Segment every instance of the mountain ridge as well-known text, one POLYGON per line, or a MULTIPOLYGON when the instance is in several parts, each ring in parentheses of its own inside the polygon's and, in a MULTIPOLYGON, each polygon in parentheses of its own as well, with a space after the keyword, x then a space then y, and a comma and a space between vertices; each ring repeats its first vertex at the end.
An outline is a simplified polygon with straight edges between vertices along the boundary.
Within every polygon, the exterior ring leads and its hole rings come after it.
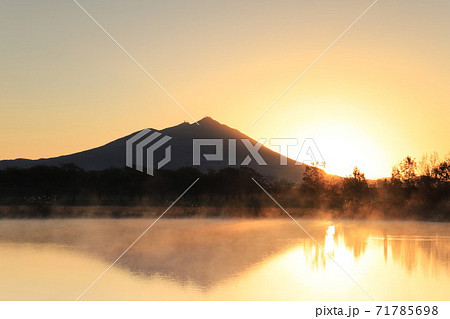
MULTIPOLYGON (((280 165, 280 154, 271 150, 264 146, 259 149, 259 153, 268 164, 264 166, 258 165, 253 158, 248 165, 227 165, 229 147, 228 142, 230 138, 239 141, 243 139, 249 139, 254 145, 256 141, 238 130, 221 123, 210 117, 206 117, 195 123, 184 122, 177 125, 158 130, 158 129, 149 128, 173 138, 166 144, 171 146, 172 152, 172 159, 163 169, 175 170, 179 168, 193 166, 205 172, 211 169, 218 170, 228 167, 235 167, 248 166, 263 175, 278 178, 282 178, 296 182, 301 181, 305 165, 295 165, 295 161, 288 158, 288 165, 284 166, 280 165), (214 162, 208 161, 202 156, 200 166, 192 165, 193 152, 192 139, 223 139, 223 160, 214 162)), ((60 156, 34 160, 22 158, 0 161, 0 170, 10 167, 27 168, 40 165, 59 166, 70 163, 86 170, 102 170, 110 168, 125 168, 126 140, 141 131, 137 131, 114 140, 103 145, 82 151, 60 156)), ((236 142, 236 163, 241 163, 249 153, 243 143, 236 142)), ((211 146, 203 146, 202 150, 203 154, 215 152, 211 146)), ((155 159, 164 158, 163 149, 155 151, 155 159)))

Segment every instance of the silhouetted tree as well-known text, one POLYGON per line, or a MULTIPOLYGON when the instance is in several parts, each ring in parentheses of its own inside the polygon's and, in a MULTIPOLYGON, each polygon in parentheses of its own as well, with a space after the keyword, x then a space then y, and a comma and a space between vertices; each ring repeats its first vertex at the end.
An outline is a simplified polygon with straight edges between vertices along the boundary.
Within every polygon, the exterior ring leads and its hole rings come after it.
POLYGON ((316 167, 310 166, 306 166, 305 171, 303 177, 303 184, 300 186, 299 191, 300 195, 305 206, 310 207, 323 207, 325 202, 327 181, 326 180, 326 173, 322 170, 316 167))
POLYGON ((411 187, 415 185, 416 180, 416 176, 417 164, 415 160, 411 156, 407 156, 406 158, 401 161, 398 165, 393 167, 392 174, 392 178, 401 182, 407 187, 411 187))
POLYGON ((353 172, 351 176, 344 179, 343 186, 343 196, 348 208, 354 213, 363 205, 367 204, 368 197, 369 193, 369 189, 365 174, 360 171, 358 167, 354 167, 353 172))

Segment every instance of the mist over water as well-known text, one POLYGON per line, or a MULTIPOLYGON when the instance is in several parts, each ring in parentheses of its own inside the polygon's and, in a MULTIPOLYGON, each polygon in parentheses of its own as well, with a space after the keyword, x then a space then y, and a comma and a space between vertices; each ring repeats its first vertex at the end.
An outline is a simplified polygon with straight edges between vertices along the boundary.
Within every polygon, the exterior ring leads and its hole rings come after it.
MULTIPOLYGON (((162 219, 156 223, 140 241, 86 293, 83 299, 90 300, 354 300, 368 300, 368 296, 290 219, 267 219, 263 220, 243 219, 162 219)), ((0 220, 0 300, 74 300, 152 223, 151 219, 100 220, 67 219, 63 220, 0 220)), ((448 300, 450 295, 450 227, 449 223, 327 220, 298 220, 301 224, 336 262, 376 300, 448 300)))

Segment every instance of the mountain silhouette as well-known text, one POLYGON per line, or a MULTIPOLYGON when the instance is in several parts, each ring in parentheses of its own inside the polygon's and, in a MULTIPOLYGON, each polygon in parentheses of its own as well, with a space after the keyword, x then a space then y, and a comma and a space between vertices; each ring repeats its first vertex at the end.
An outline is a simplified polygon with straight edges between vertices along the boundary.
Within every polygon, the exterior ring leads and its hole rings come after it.
MULTIPOLYGON (((195 167, 204 172, 211 170, 218 170, 228 167, 248 166, 262 175, 269 177, 282 178, 295 182, 300 182, 306 165, 295 165, 295 161, 288 158, 287 165, 280 165, 280 154, 263 146, 257 151, 268 165, 259 165, 251 155, 240 139, 249 139, 254 146, 256 141, 237 130, 220 123, 209 117, 205 117, 197 123, 192 124, 185 122, 178 125, 160 130, 150 129, 173 138, 163 146, 171 146, 171 161, 162 168, 173 170, 184 167, 195 167), (201 160, 200 165, 193 165, 193 139, 223 139, 223 161, 207 161, 203 154, 212 154, 216 151, 214 146, 201 146, 201 160), (229 139, 236 139, 236 165, 229 165, 229 139), (246 165, 240 165, 248 155, 252 160, 246 165)), ((28 168, 39 165, 60 166, 71 163, 86 170, 101 170, 111 168, 121 168, 126 166, 126 141, 140 131, 138 131, 99 147, 76 153, 57 157, 34 160, 26 159, 4 160, 0 162, 0 169, 11 167, 28 168)), ((164 151, 166 147, 162 147, 154 153, 154 159, 156 163, 165 156, 164 151)))

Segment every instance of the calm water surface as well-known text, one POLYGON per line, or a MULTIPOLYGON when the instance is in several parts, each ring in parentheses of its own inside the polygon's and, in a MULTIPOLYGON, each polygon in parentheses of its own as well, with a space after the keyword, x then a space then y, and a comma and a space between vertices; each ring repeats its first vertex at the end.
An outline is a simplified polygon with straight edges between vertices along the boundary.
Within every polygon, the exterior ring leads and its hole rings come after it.
MULTIPOLYGON (((367 300, 368 296, 290 219, 252 220, 229 220, 174 219, 158 221, 142 239, 83 296, 83 300, 359 300, 367 300)), ((0 300, 75 300, 154 220, 79 220, 0 220, 0 300)), ((450 223, 299 220, 300 224, 322 245, 327 253, 376 300, 450 300, 450 223)))

